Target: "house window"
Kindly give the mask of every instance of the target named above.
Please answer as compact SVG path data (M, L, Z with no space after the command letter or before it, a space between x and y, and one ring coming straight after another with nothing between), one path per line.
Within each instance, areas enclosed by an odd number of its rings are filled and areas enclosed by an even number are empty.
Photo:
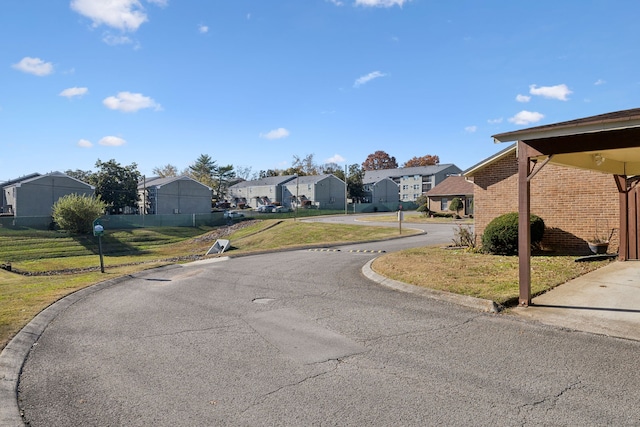
M446 198L442 198L441 201L441 211L446 211L448 208L448 199Z
M407 190L408 189L408 185L404 184L402 187L403 190Z
M330 197L330 202L328 203L335 203L335 197Z
M421 176L419 175L414 175L414 180L420 180L421 178Z
M408 199L408 195L407 194L403 194L402 197L403 200L407 200Z
M414 184L413 187L414 190L418 190L420 189L420 185L418 184Z

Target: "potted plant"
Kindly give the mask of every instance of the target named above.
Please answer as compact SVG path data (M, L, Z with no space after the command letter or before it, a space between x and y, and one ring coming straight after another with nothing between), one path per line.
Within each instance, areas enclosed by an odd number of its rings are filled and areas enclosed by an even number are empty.
M608 249L609 241L606 237L600 236L595 236L588 241L587 241L589 248L593 254L602 254L606 253Z
M598 227L598 224L596 224L596 233L593 238L587 241L590 250L595 254L604 254L607 252L609 243L614 231L612 228L610 232L607 236L606 231L602 232L599 230L608 230L608 223L606 227Z

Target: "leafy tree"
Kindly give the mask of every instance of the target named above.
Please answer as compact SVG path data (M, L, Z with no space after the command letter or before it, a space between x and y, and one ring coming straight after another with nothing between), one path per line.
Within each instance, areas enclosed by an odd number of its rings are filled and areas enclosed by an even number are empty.
M215 192L218 197L218 200L222 199L228 187L229 181L235 177L235 173L232 165L216 167L214 172Z
M455 211L458 215L460 210L464 207L463 203L461 199L457 197L454 197L449 204L449 210L451 211Z
M340 179L344 181L346 181L345 172L344 168L341 167L337 164L332 162L326 164L321 167L321 172L324 174L332 174Z
M357 164L353 164L348 167L347 186L347 192L348 197L355 201L364 198L365 194L363 181L364 179L364 170Z
M69 194L60 198L54 203L52 214L55 223L61 228L73 233L86 234L92 231L93 225L93 221L104 213L106 207L105 203L96 198L83 195Z
M174 177L178 176L178 171L176 167L170 164L160 167L155 167L152 171L153 174L161 178L170 177Z
M396 159L384 151L378 150L368 156L366 160L362 163L362 167L365 171L372 170L392 169L399 168Z
M202 153L198 158L193 165L189 166L189 171L188 175L194 179L212 188L216 188L214 180L214 176L216 172L217 168L216 162L208 155Z
M78 169L74 170L68 170L64 172L67 175L74 178L84 182L86 183L90 183L93 172L91 171L85 171Z
M125 207L131 207L136 206L139 199L137 187L141 177L136 162L124 167L112 159L107 162L97 161L95 165L99 170L91 176L91 180L89 183L95 186L95 193L107 206L109 212L117 214L122 212Z
M416 167L423 166L438 165L440 162L438 155L426 155L421 157L414 157L409 160L403 164L403 167Z

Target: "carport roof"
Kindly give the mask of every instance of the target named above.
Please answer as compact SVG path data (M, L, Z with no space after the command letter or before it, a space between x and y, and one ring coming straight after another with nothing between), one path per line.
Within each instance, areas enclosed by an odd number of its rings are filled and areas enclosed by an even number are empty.
M494 142L523 141L534 150L532 158L551 157L551 163L621 175L640 175L640 108L636 108L546 125L493 135Z

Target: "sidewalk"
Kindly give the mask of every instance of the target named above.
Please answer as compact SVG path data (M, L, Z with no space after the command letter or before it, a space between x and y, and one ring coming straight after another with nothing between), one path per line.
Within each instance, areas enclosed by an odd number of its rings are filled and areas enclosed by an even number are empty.
M640 261L616 261L604 267L575 279L533 299L531 306L511 309L510 313L545 324L563 327L575 330L640 341Z

